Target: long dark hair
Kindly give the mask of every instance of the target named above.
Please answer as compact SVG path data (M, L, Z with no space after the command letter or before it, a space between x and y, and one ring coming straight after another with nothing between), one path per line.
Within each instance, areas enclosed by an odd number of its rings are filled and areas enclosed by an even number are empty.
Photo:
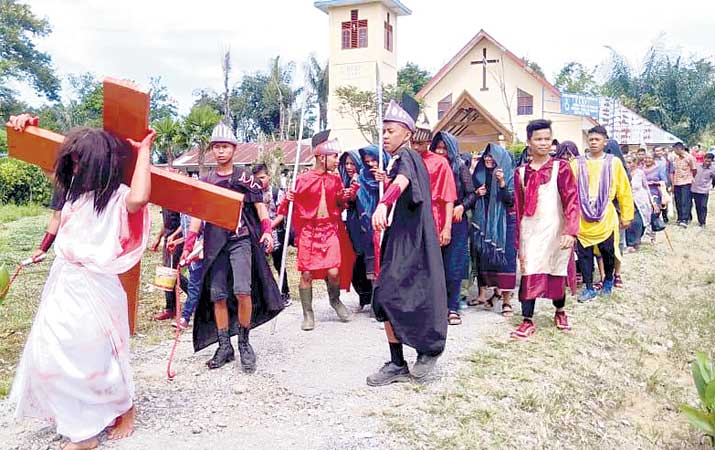
M55 174L56 186L63 194L66 201L75 201L85 193L94 193L94 209L97 214L102 213L108 204L113 194L120 186L122 179L122 163L129 154L129 146L125 141L106 131L100 129L86 128L78 128L70 131L59 150L55 166Z

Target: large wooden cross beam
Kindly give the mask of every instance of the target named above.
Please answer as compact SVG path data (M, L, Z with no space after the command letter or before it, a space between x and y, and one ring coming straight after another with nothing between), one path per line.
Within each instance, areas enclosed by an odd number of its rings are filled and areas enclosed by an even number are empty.
M185 213L230 230L236 229L239 221L243 199L243 194L196 180L158 168L151 167L151 188L150 202L171 210ZM149 94L131 83L114 79L108 78L104 80L103 126L105 130L109 131L121 138L139 141L144 137L149 126ZM6 127L9 152L9 156L38 166L48 173L53 173L58 150L65 136L37 127L30 126L23 132L17 132L11 127ZM128 298L130 332L134 334L138 301L140 267L140 263L126 273L119 276ZM123 179L126 184L130 183L136 161L135 153L123 163Z

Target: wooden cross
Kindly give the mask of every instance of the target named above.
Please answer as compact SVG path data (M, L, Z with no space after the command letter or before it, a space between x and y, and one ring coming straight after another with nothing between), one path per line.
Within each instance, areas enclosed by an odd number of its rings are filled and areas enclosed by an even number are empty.
M483 47L483 56L482 60L478 61L472 61L471 64L474 65L483 65L483 85L480 91L484 91L488 90L486 83L487 75L487 64L499 62L499 59L487 59L487 49Z
M235 230L239 222L244 196L240 193L219 187L155 167L151 167L151 192L149 201L164 208L187 214L230 230ZM149 94L128 82L108 78L104 80L103 123L104 129L124 139L143 140L148 128L149 108ZM37 127L30 126L23 132L17 132L11 127L6 127L9 156L38 166L48 173L53 173L57 152L65 136ZM130 333L134 334L141 264L139 262L135 267L119 276L128 298ZM136 161L137 154L133 154L123 164L123 182L130 184Z

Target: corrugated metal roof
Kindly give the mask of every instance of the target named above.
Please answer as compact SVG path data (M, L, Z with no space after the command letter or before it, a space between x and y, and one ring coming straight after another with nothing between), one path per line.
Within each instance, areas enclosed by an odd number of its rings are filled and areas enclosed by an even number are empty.
M261 152L269 152L281 149L283 156L283 164L288 165L294 164L297 145L296 141L278 141L261 144L257 143L239 143L233 157L234 164L243 165L250 165L258 161ZM173 165L177 167L193 167L198 166L198 148L194 147L175 159ZM299 165L311 165L313 161L313 157L310 144L310 140L304 140L301 145L301 154L299 160ZM205 155L205 165L215 165L215 160L211 151L207 151Z

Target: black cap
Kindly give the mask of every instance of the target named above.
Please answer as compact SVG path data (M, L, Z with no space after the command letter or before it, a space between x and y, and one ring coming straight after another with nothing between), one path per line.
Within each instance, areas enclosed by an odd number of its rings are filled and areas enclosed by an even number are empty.
M314 148L328 140L331 130L327 130L321 131L314 135L312 138L311 146Z
M416 122L418 118L420 110L420 107L418 103L414 98L407 94L403 93L401 102L401 106L404 111Z

